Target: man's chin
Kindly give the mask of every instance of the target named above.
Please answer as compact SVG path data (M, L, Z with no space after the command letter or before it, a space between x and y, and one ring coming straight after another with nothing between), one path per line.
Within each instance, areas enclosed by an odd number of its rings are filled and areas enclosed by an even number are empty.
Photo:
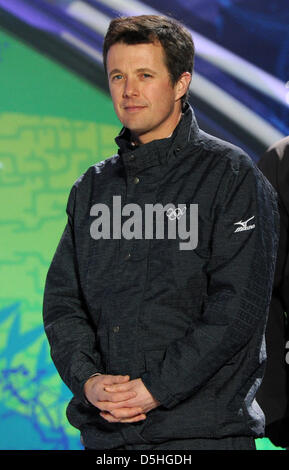
M150 135L150 130L141 129L139 128L135 129L129 128L130 132L131 132L132 138L135 142L143 143L144 138L146 141L146 137Z
M127 120L123 122L122 121L123 126L129 129L132 135L136 138L137 138L149 132L149 129L146 129L146 128L134 125L128 120Z

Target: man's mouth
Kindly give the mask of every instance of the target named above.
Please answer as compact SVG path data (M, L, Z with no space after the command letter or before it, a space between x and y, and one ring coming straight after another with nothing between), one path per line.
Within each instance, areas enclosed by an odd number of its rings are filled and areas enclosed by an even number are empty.
M138 112L139 111L145 109L145 106L133 105L128 105L130 106L125 106L122 108L126 109L124 110L130 113Z

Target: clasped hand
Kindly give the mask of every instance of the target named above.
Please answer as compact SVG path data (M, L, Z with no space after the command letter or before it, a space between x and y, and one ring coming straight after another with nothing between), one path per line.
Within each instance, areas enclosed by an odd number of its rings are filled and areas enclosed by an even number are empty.
M99 375L89 378L85 384L84 389L86 397L91 404L101 410L100 415L109 422L123 422L128 423L141 421L146 418L146 413L156 407L160 404L151 394L145 386L140 378L131 380L129 376L115 375Z

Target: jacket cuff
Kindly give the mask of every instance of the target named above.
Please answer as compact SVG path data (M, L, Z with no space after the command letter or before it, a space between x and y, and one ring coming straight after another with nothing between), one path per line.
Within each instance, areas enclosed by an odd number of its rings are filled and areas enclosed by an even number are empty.
M83 400L86 405L90 406L93 404L88 401L84 392L84 386L86 382L86 380L84 384L83 387L83 396L84 396ZM89 378L93 378L91 377L102 375L101 373L97 372L93 374L87 379L88 380Z
M161 403L161 405L168 409L172 408L180 402L174 396L168 393L168 389L166 385L162 382L161 382L159 374L155 374L152 372L146 372L141 375L142 381L153 397Z
M71 390L74 396L84 404L90 404L86 398L84 391L84 386L87 380L91 377L95 375L101 375L101 372L96 372L96 366L92 364L83 363L82 366L78 367L77 370L72 372L72 376L73 378L71 386Z

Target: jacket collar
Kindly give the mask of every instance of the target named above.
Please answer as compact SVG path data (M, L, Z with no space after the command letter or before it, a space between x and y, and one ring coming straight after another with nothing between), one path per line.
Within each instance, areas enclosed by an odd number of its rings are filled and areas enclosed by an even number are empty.
M190 105L186 104L182 116L179 123L170 137L153 141L139 146L131 144L131 135L129 129L124 127L116 138L115 141L119 148L118 152L121 157L125 167L130 172L143 170L150 167L162 165L168 162L170 158L173 154L177 156L182 153L182 149L186 146L189 140L195 139L199 130L197 122L193 110Z

